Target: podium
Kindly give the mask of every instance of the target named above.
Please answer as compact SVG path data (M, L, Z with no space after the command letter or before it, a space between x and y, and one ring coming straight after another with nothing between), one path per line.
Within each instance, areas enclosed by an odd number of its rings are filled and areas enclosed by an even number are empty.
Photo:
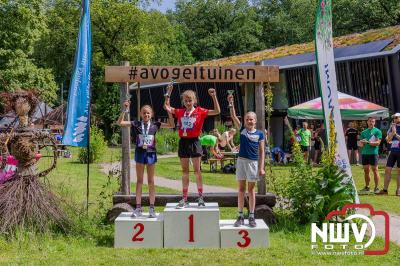
M220 214L218 203L206 203L206 207L198 207L196 203L191 203L188 208L179 209L176 207L178 203L167 203L163 213L157 214L157 218L148 218L148 213L143 213L142 217L133 217L131 212L122 212L115 221L115 235L114 244L115 248L214 248L242 248L265 247L269 247L269 228L262 219L256 219L257 226L253 228L248 226L248 220L245 220L245 225L240 227L233 227L235 220L220 220Z
M265 222L261 219L256 219L257 227L248 227L248 220L245 220L245 225L238 227L233 227L235 220L220 220L220 226L221 248L235 247L242 248L267 247L269 246L269 229Z
M142 217L132 217L132 212L124 212L119 215L115 221L115 225L114 248L163 248L163 218L162 214L157 214L156 218L148 218L148 213L143 213Z
M176 208L177 203L167 203L166 207L164 210L164 247L169 248L217 248L220 246L219 227L219 208L217 203L206 203L206 207L198 207L196 203L190 203L189 207L181 209Z

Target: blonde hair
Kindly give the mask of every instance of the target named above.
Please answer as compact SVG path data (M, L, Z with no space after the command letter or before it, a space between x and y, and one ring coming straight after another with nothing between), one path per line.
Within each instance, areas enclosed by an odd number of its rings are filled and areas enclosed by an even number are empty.
M193 100L195 106L197 103L197 98L196 93L192 90L187 90L185 91L181 94L181 97L182 105L184 105L184 98L189 98Z
M246 113L245 116L245 117L249 115L255 116L254 117L257 121L257 116L255 112L250 111Z
M149 110L150 108L152 118L154 114L153 108L149 105L143 105L140 110L140 113L142 113L144 109L148 108Z

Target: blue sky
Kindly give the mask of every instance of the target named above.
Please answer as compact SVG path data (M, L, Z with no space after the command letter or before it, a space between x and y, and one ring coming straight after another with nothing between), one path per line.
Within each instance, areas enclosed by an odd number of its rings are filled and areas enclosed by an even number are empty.
M164 13L169 9L174 9L175 4L175 0L162 0L160 4L161 5L155 4L157 3L152 3L149 8L151 9L155 9L160 11Z

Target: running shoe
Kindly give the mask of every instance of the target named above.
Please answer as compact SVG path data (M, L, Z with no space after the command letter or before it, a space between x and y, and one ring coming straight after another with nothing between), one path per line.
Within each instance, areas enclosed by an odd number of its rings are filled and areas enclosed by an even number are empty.
M142 216L142 208L137 208L134 210L134 214L137 218L138 217Z
M203 197L202 196L197 199L198 205L200 207L205 207L205 203Z
M375 194L380 195L388 195L388 191L383 189L384 190L382 190Z
M181 209L189 207L189 202L187 200L183 199L181 199L176 207L177 209Z
M244 217L242 216L238 216L237 219L234 224L234 227L239 227L243 225L244 225Z
M256 225L257 225L254 217L249 217L249 226L252 227L256 227Z
M149 211L149 218L156 218L156 212L154 208L150 208Z

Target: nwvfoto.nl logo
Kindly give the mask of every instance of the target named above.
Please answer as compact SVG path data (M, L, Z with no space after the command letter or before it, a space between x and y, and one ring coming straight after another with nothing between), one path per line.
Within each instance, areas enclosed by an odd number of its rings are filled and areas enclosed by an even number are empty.
M371 205L367 204L348 204L338 211L332 211L325 217L329 221L338 216L345 217L341 222L322 223L320 226L315 223L311 223L311 249L313 253L320 254L356 255L362 254L367 255L383 255L387 253L389 249L389 215L383 211L375 211ZM381 249L376 249L374 250L370 248L376 237L377 228L372 219L373 216L382 216L384 219L384 247ZM349 214L348 211L357 210L364 209L368 211L369 216L358 213ZM350 240L354 238L354 242Z

